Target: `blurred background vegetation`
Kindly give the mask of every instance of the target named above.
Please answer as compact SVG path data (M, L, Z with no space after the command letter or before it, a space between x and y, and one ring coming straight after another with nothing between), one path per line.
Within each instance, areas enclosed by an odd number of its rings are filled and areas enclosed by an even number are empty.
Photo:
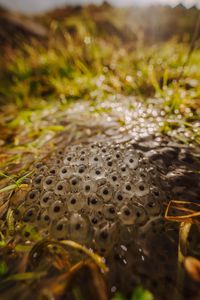
M78 99L87 99L94 102L97 98L106 97L110 94L121 93L125 95L136 95L143 98L161 96L172 105L172 109L176 108L185 103L189 104L192 108L197 109L200 91L199 81L200 75L200 58L199 41L200 33L197 29L198 23L199 10L195 7L188 9L181 5L174 8L167 6L152 6L148 8L115 8L105 2L100 6L91 5L83 6L65 7L51 11L42 15L31 17L11 13L1 8L0 15L0 32L1 54L0 63L1 67L0 76L0 104L11 102L23 106L29 106L42 100L67 101ZM193 40L196 27L195 44Z

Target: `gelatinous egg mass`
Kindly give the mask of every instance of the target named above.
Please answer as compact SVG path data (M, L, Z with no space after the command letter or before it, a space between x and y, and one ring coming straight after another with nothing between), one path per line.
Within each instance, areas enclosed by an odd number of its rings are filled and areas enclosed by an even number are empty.
M108 249L118 242L123 228L128 228L129 231L137 232L139 228L146 226L148 222L160 215L162 210L162 197L161 193L159 173L155 167L139 152L133 149L132 144L121 145L110 143L96 143L86 145L70 146L53 154L51 158L45 162L36 163L35 172L32 177L32 184L30 190L17 208L19 212L18 217L21 221L30 223L47 236L59 239L70 239L80 243L92 246L98 249Z

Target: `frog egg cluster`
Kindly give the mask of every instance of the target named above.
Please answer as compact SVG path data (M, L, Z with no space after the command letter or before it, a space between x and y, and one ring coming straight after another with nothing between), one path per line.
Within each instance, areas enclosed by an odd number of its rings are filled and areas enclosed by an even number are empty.
M121 230L127 227L129 231L136 230L143 226L153 218L161 213L161 191L159 184L158 172L153 165L130 145L119 145L111 143L98 143L86 145L71 146L57 152L46 162L37 163L35 172L32 178L32 185L30 190L18 208L18 218L25 222L31 223L40 229L46 235L59 239L70 239L84 244L95 245L96 248L103 249L107 249L119 240Z

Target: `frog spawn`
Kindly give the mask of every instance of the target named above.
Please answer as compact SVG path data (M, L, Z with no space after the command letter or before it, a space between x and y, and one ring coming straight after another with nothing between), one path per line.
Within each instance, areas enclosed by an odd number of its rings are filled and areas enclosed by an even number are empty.
M107 250L121 239L120 234L122 227L128 227L130 231L135 232L161 213L161 205L160 201L162 198L157 169L139 153L130 146L132 145L102 144L93 144L67 147L67 148L54 154L48 162L44 163L38 163L32 179L32 187L18 208L21 218L25 222L30 222L46 235L59 239L71 239L81 243L90 245L100 250Z

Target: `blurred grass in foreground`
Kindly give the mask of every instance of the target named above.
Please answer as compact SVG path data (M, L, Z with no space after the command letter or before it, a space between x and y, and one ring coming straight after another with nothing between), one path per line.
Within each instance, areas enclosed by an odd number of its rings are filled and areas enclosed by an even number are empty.
M134 291L132 296L131 299L132 300L153 300L154 298L152 294L152 293L147 290L146 290L141 287L137 287ZM112 300L126 300L126 298L122 295L120 294L116 294Z

